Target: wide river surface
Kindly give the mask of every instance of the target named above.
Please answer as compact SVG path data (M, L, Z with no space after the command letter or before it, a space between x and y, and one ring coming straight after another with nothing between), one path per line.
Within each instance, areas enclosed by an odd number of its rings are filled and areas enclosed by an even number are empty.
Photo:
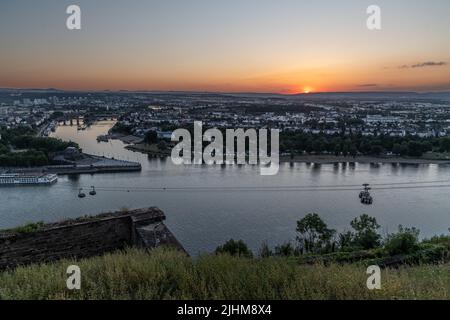
M271 246L295 240L296 221L311 212L319 213L331 227L341 231L348 229L350 221L355 217L365 213L377 218L383 234L394 232L399 225L419 227L422 237L447 233L450 226L450 167L434 165L350 164L345 165L282 164L278 175L273 177L261 176L257 167L249 166L176 166L169 160L149 159L146 155L125 150L123 142L116 140L106 143L97 143L96 137L107 132L113 123L101 122L83 131L77 131L76 126L60 126L54 136L79 143L84 152L127 160L140 162L143 168L142 172L71 176L61 176L54 186L0 187L0 228L7 228L38 221L52 222L68 218L126 208L159 207L166 213L168 226L191 254L213 251L216 247L231 238L244 240L255 251L265 240ZM374 206L365 206L360 203L358 197L360 186L367 181L373 185ZM77 195L79 187L88 190L91 185L98 189L98 196L79 199Z

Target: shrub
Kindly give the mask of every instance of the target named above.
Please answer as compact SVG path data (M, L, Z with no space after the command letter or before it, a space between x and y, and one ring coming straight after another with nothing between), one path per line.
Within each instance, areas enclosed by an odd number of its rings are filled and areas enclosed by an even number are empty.
M273 255L273 254L267 243L268 242L263 242L260 249L259 248L258 256L261 258L267 258Z
M297 241L299 242L300 250L306 253L316 253L323 252L329 250L333 247L333 238L336 232L335 230L329 229L326 223L322 220L318 214L312 213L314 214L309 214L299 221L297 223Z
M146 143L150 144L154 144L158 142L158 135L156 131L151 130L147 132L144 139Z
M8 231L20 234L27 234L32 233L38 231L43 228L44 224L45 226L44 222L37 222L35 223L31 223L21 226L18 227Z
M287 257L294 256L296 252L295 248L293 247L291 243L286 243L275 247L275 255L278 256L283 257Z
M426 239L422 241L422 243L427 244L442 244L450 247L450 236L448 235L441 235L439 236L435 236L430 239Z
M418 244L420 231L415 228L404 228L400 225L398 233L394 234L388 236L387 241L385 245L385 249L390 255L409 254L415 252L418 248Z
M337 243L340 249L344 251L350 250L354 250L354 245L353 247L354 241L354 235L352 232L348 231L344 233L340 233L338 237L338 243Z
M378 229L380 228L375 218L371 217L365 214L355 219L351 222L351 227L355 230L354 239L354 245L363 249L367 250L376 248L380 246L381 237L378 233Z
M251 258L253 255L251 251L247 246L242 240L236 241L232 239L228 241L223 245L218 247L217 248L215 252L217 254L228 254L232 256L245 257Z

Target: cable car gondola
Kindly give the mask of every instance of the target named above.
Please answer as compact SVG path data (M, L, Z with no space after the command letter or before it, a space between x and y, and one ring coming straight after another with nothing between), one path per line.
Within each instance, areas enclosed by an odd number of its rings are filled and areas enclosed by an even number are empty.
M83 190L81 187L79 190L78 197L81 198L85 198L86 196L86 194L82 192Z
M370 191L371 189L369 184L365 183L364 185L363 183L364 190L360 192L359 197L361 201L362 204L368 205L372 205L373 203L373 197L371 196Z
M88 193L92 196L95 196L97 193L94 186L91 186L92 190Z

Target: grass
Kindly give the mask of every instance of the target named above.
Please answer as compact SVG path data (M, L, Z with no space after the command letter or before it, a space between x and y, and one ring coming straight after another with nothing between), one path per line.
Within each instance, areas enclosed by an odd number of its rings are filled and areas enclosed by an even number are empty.
M194 260L176 251L168 249L158 249L150 253L136 249L130 249L125 251L75 262L67 260L45 265L24 267L11 271L0 273L0 299L188 299L380 299L450 299L450 265L434 265L389 269L382 271L382 290L372 292L366 288L367 275L365 267L357 264L322 266L300 265L295 259L276 258L258 259L236 258L228 256L205 255ZM73 264L80 266L82 279L81 291L69 291L66 287L66 268Z
M2 230L1 233L6 233L6 234L10 233L25 234L30 234L38 231L43 229L45 226L44 222L37 222L35 223L30 223L11 229L6 230Z

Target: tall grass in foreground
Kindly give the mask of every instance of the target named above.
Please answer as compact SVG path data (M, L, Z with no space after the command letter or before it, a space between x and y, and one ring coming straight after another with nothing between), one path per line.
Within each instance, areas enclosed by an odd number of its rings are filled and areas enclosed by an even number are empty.
M0 299L7 299L446 299L450 298L450 265L424 266L382 271L382 291L369 291L366 287L367 276L364 267L356 265L307 266L297 264L294 259L270 258L261 260L208 255L193 259L173 250L161 249L148 253L133 248L127 251L79 261L62 261L51 264L21 268L0 274ZM66 287L66 268L72 264L80 266L82 274L82 289L78 291L69 291Z

